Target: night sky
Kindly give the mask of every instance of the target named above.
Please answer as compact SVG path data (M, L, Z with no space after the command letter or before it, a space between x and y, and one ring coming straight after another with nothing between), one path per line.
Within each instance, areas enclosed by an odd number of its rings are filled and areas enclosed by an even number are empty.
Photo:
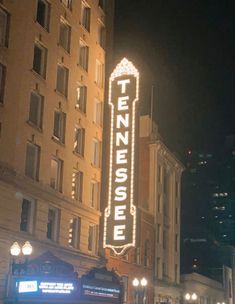
M116 0L115 17L115 32L114 45L115 63L125 56L133 62L139 70L141 75L141 113L150 113L150 98L151 86L154 85L154 116L159 126L160 132L164 140L171 149L182 156L187 149L212 151L224 142L225 135L234 133L234 57L233 18L234 6L232 0L201 0L197 1L191 0L180 1L154 0Z

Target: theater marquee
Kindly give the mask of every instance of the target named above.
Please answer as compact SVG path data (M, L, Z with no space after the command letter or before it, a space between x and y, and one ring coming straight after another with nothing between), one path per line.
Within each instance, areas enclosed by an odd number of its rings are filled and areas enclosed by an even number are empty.
M109 169L108 194L108 204L105 210L104 219L104 247L112 249L116 254L120 255L124 253L127 248L131 247L135 247L136 229L136 208L134 202L134 183L135 171L134 173L135 162L134 158L135 154L136 120L136 102L138 101L139 77L138 71L131 62L124 58L116 67L110 77L109 82L109 104L111 108L110 148Z

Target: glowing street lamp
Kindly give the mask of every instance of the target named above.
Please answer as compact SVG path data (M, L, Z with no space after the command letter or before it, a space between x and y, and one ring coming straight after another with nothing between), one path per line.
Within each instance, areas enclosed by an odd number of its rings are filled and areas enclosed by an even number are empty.
M192 302L196 301L198 298L197 294L194 292L192 294L188 293L186 293L184 297L187 302L191 302L189 301L192 300Z
M12 272L13 275L16 274L20 275L22 272L22 270L25 274L27 272L28 262L28 257L32 254L33 248L29 241L26 241L24 245L21 248L20 245L19 246L18 242L14 242L10 248L10 253L13 258L12 265L11 264ZM20 255L21 251L24 257L25 258L23 263L21 262L18 263L14 260Z
M143 278L140 279L136 278L133 279L132 284L134 288L134 304L145 304L146 302L146 288L148 283L147 279L143 277ZM142 297L142 302L140 302L140 301Z

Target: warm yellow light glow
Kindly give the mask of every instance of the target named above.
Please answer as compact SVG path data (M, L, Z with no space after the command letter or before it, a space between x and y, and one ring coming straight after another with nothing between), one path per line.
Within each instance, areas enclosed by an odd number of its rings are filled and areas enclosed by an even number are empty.
M191 297L189 293L186 293L185 295L185 299L188 300L190 300Z
M22 251L24 255L31 255L33 250L33 248L29 241L26 241L24 245L22 247Z
M132 283L134 287L138 287L139 285L139 281L136 277L132 282Z
M196 293L193 293L191 297L193 301L194 300L198 300L196 299L198 298Z
M20 254L21 250L20 246L19 246L18 242L14 242L12 246L10 248L10 252L12 256L18 256Z
M125 58L124 57L116 67L112 73L109 80L109 104L111 108L111 119L110 142L109 176L108 205L104 213L105 220L104 221L104 235L103 246L110 248L118 255L122 255L128 247L134 247L136 242L136 208L133 203L134 199L134 167L135 145L135 127L136 103L139 97L139 73L132 63ZM113 246L107 243L107 219L110 215L111 211L111 199L113 188L113 183L117 181L118 176L116 175L115 181L112 180L113 166L113 147L116 142L116 147L121 141L125 143L129 142L131 140L131 149L130 158L128 154L128 161L131 165L131 172L128 172L128 178L130 175L130 213L133 217L132 238L132 242L124 245L126 246ZM114 106L112 98L112 85L116 78L124 75L134 76L136 83L136 88L135 97L132 103L132 124L129 130L131 139L129 138L129 133L125 133L125 135L116 137L116 141L114 143ZM122 111L128 109L127 103L129 96L118 97L118 110ZM126 113L124 118L119 114L116 120L117 127L120 127L121 123L126 127L129 126L129 113ZM117 83L120 87L123 94L126 90L126 86L130 83L130 79L125 79L123 80L118 80ZM119 186L117 198L121 201L125 199L125 189L120 187ZM126 162L126 156L124 150L118 152L118 157L119 163ZM121 236L119 228L116 229L116 235ZM125 168L121 169L125 171ZM123 178L126 175L122 175Z
M147 283L148 283L146 278L142 278L141 281L141 286L145 287L146 285L147 287Z

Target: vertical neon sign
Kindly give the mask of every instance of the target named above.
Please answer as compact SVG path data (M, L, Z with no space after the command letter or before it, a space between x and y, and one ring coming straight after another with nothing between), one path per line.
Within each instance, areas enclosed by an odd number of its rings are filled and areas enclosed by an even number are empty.
M125 58L120 62L116 67L110 77L109 82L109 104L111 108L110 149L109 170L108 193L108 204L105 210L104 219L104 248L110 248L118 255L123 254L127 248L135 246L136 238L136 208L134 204L134 168L136 125L136 103L139 97L139 73L132 63Z

